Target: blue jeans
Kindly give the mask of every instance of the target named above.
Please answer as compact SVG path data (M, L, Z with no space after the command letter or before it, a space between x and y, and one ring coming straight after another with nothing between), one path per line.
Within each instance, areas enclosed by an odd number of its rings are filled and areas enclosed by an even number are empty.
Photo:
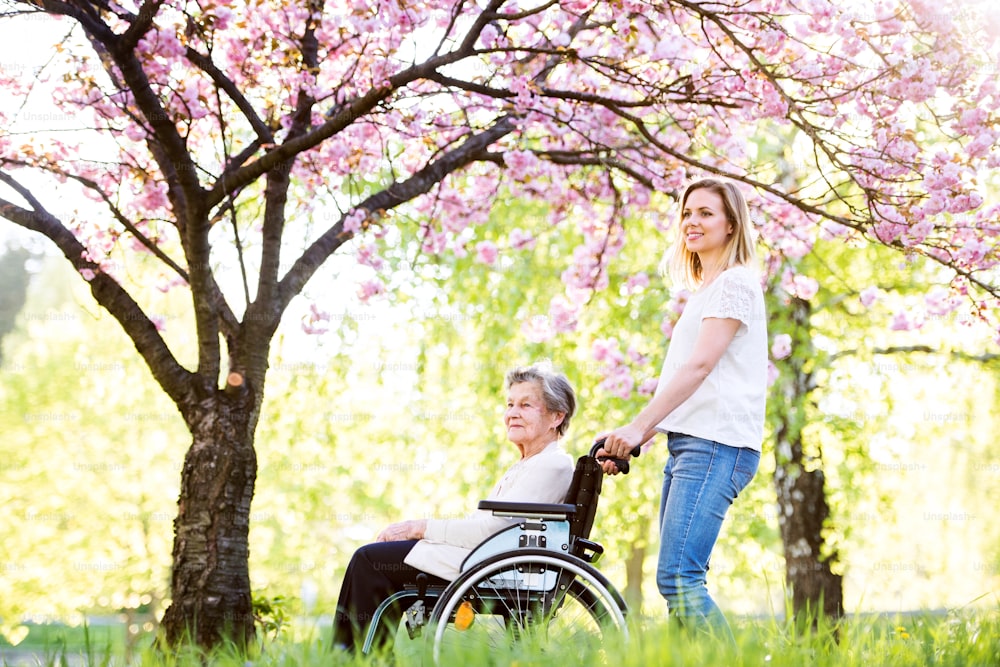
M708 593L706 581L711 553L717 540L726 512L739 493L754 477L761 455L750 449L733 447L704 439L677 433L668 433L669 456L664 471L664 483L660 509L661 540L657 573L657 586L667 602L670 615L687 629L705 631L734 644L733 635L724 615Z

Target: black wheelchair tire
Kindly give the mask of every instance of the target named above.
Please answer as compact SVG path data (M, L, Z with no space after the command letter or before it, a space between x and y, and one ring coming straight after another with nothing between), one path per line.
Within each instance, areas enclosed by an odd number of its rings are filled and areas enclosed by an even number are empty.
M432 611L428 624L432 631L434 661L439 662L445 644L454 639L456 631L450 628L453 616L461 603L476 596L477 587L485 586L490 578L521 566L542 567L572 575L560 606L570 601L579 617L566 621L566 626L574 633L586 632L599 637L601 641L612 632L627 638L626 614L627 610L624 600L607 578L586 561L570 555L543 549L519 549L494 555L464 572L443 591ZM574 636L558 640L564 645L574 641ZM552 615L546 623L551 624L561 611Z

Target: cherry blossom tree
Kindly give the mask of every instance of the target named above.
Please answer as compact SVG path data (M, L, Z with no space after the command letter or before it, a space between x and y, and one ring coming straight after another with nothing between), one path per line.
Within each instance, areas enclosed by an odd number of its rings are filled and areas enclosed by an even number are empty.
M332 255L352 252L367 274L354 288L363 301L391 292L391 276L371 239L419 243L424 254L473 252L485 262L505 252L530 252L532 240L512 231L507 248L477 241L475 231L499 196L545 200L554 227L583 234L535 340L571 332L589 294L607 285L607 270L626 243L625 219L644 214L664 217L666 200L694 176L712 174L743 182L753 197L762 237L776 257L802 255L820 235L885 245L935 261L951 273L955 308L965 302L995 328L998 210L982 188L999 164L996 15L953 0L846 2L827 0L746 0L742 2L542 0L356 0L295 2L203 0L3 0L4 21L49 21L59 36L54 55L39 72L4 67L0 143L0 217L49 238L88 284L95 300L120 323L158 383L177 406L193 437L183 467L174 543L170 606L163 620L167 641L176 642L187 632L206 647L228 634L242 642L253 635L246 537L256 474L254 442L272 338L293 302ZM162 288L187 290L195 323L196 356L187 362L143 306L142 288L130 283L120 258L141 252L162 264ZM785 141L779 161L758 158L755 141ZM788 274L782 282L802 299L813 288L808 277ZM783 160L813 175L805 185L785 183ZM73 127L46 127L40 105ZM305 318L314 332L326 329L318 308ZM239 280L225 275L238 265Z

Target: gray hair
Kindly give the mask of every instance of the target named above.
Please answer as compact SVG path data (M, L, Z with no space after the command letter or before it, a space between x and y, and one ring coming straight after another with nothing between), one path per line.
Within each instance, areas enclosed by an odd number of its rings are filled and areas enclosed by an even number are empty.
M508 390L514 385L525 382L534 382L541 388L543 400L548 411L561 413L565 415L562 421L557 427L557 434L562 437L568 429L571 418L575 412L576 406L575 392L567 377L562 373L555 370L549 362L539 362L528 366L517 367L507 373L505 385Z

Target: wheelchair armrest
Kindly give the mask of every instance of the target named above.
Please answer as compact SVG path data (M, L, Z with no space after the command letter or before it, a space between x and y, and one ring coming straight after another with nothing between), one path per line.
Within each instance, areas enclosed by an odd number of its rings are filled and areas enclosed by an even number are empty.
M576 505L565 503L529 503L487 500L481 500L478 506L480 510L492 511L494 515L517 518L568 520L576 511Z

